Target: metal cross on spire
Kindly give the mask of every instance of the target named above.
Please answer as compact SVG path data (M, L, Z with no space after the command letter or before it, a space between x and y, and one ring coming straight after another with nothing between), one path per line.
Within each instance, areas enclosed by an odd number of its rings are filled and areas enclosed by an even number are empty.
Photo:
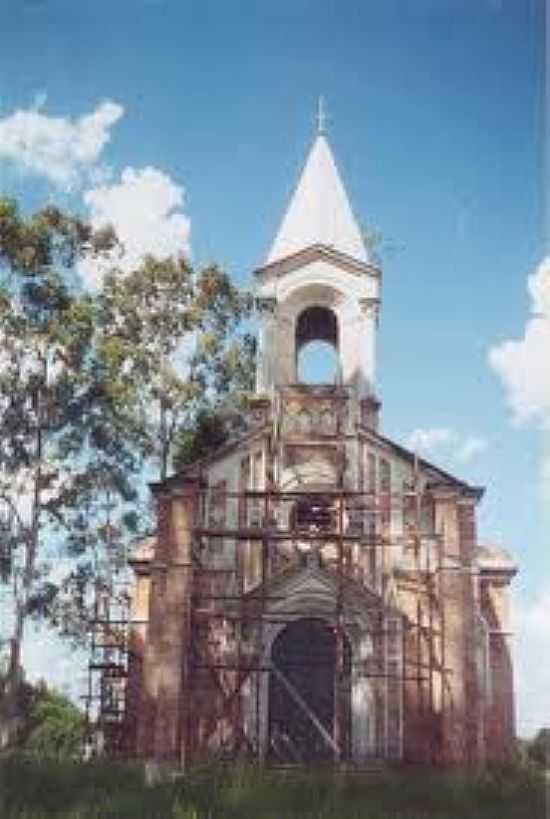
M317 121L317 134L326 134L326 124L328 117L325 109L325 105L323 96L321 95L318 100L318 107L316 119Z

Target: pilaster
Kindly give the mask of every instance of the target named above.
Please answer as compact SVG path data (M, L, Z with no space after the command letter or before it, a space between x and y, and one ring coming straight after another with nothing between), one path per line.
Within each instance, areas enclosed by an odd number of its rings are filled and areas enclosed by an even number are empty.
M193 578L192 559L192 529L197 501L198 481L186 480L176 488L160 493L157 497L162 533L159 537L159 544L152 567L152 587L147 648L144 659L143 682L143 706L146 710L138 735L138 750L140 754L161 762L185 765L187 758L187 730L189 698L186 694L189 683L190 606Z
M271 296L263 296L255 298L255 308L259 321L259 332L258 357L256 369L256 394L261 395L272 390L275 382L275 356L276 314L277 300Z
M465 764L468 759L468 734L466 726L469 705L465 663L468 635L465 612L468 601L467 588L471 582L470 571L463 563L461 550L458 493L450 489L434 492L436 531L440 537L439 595L442 614L442 688L441 697L442 719L442 733L441 762L448 764Z

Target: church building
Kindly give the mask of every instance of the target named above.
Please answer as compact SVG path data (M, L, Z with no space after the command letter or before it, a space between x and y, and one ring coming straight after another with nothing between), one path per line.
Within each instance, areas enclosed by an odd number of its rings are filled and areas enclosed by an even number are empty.
M381 429L381 397L376 390L376 347L380 310L381 267L369 256L324 132L320 128L265 262L254 274L259 341L255 395L251 402L246 434L152 488L157 508L157 533L138 546L130 561L135 577L124 733L127 754L184 767L210 759L247 759L267 764L364 766L374 760L466 765L510 758L514 739L514 701L508 588L517 568L506 551L478 543L476 517L483 492L385 437ZM323 343L337 361L330 383L300 383L301 353L314 342Z

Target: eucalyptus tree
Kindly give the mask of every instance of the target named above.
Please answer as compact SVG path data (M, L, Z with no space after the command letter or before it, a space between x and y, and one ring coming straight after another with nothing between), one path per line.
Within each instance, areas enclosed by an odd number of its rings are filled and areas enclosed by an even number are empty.
M12 625L8 636L10 655L5 689L8 701L17 687L21 663L21 647L27 618L45 602L39 591L45 592L43 559L50 548L52 533L63 521L66 510L74 503L74 465L80 456L84 437L78 432L92 393L88 373L94 329L94 303L90 297L78 293L73 272L80 256L101 253L112 246L114 239L110 231L95 232L80 219L68 216L55 207L48 207L29 217L22 216L13 200L0 199L0 527L2 580L11 590L11 617L7 618Z
M183 258L154 259L148 256L140 268L123 277L115 269L107 276L98 301L99 326L97 344L98 360L106 372L105 383L125 420L126 428L135 446L149 467L149 476L164 479L170 470L175 446L185 431L192 431L205 415L216 417L219 424L223 422L221 408L236 407L251 387L253 347L250 335L239 331L249 314L251 304L250 297L237 289L224 271L213 265L196 272Z
M12 200L0 199L0 580L11 596L10 656L3 710L18 685L24 627L30 616L45 617L71 634L84 633L89 612L89 584L99 573L109 584L117 570L124 566L127 540L150 525L147 513L140 514L145 479L167 477L175 449L181 462L209 449L242 423L243 400L252 383L254 343L242 329L250 311L250 297L237 289L223 271L213 265L197 272L182 258L147 259L128 274L113 266L98 293L87 293L78 279L78 260L99 254L110 260L117 242L112 230L93 231L88 224L51 206L25 218Z

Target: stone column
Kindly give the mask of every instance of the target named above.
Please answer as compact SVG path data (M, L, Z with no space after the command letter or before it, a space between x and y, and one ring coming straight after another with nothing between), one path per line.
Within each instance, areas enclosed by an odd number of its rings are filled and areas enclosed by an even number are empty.
M145 705L138 729L138 747L142 755L151 757L157 762L184 766L188 760L188 713L191 706L189 685L190 609L193 578L192 557L192 543L194 519L198 495L198 482L191 480L185 480L172 490L160 489L157 498L159 509L159 533L155 558L153 564L148 636L144 660L143 683Z
M488 703L486 714L486 750L488 761L509 762L513 758L515 733L514 688L512 660L512 633L510 627L509 607L510 581L515 569L482 574L481 580L482 588L481 592L483 612L489 626L489 654L488 661L490 677Z
M359 363L361 376L360 389L361 398L374 393L376 373L376 336L379 324L380 302L379 298L362 298L360 303L363 319L360 340L360 354Z
M467 603L466 585L471 582L470 574L464 565L461 550L457 492L451 490L434 493L436 532L440 535L442 552L439 576L439 593L442 618L442 663L443 667L441 699L442 717L442 734L441 761L448 764L465 764L467 760L467 737L466 724L468 705L465 660L467 639L473 640L473 633L468 635L467 628L469 617L465 610Z
M463 608L464 654L465 724L465 763L474 766L482 761L484 752L483 748L484 740L481 728L484 720L483 703L476 654L476 640L478 625L479 602L477 592L477 571L475 567L475 551L477 543L476 509L477 498L469 496L459 499L457 509L461 558L463 566Z
M270 392L276 380L275 365L276 349L276 299L272 297L258 297L255 301L256 312L259 318L258 349L258 357L256 371L256 394Z
M137 733L141 711L142 679L144 658L147 635L147 623L149 615L149 604L151 580L149 562L133 561L131 564L135 574L135 578L132 593L130 611L130 627L128 639L128 672L126 692L124 738L124 752L131 756L136 755L137 751Z

